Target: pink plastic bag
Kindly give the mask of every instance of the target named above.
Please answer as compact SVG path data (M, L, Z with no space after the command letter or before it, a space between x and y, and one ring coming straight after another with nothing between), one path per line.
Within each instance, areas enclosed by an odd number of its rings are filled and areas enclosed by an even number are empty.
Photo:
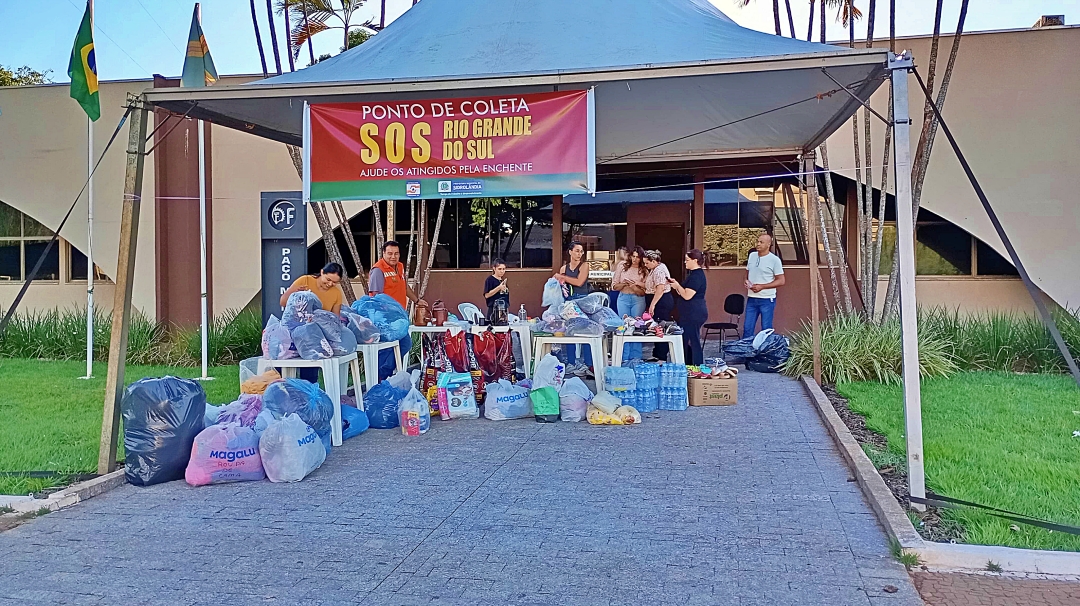
M206 428L196 436L185 473L185 479L192 487L216 483L262 480L265 476L259 449L259 438L253 429L235 424L217 424Z
M216 419L218 424L238 423L246 427L254 428L256 419L263 408L262 399L262 395L252 394L240 394L239 398L235 401L225 406L221 411Z

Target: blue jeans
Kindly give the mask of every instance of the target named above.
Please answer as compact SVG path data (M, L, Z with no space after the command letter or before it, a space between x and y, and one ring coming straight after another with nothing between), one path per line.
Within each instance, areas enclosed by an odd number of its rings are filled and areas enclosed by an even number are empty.
M378 361L378 372L380 381L385 379L392 375L396 372L396 359L395 361L393 350L388 349L379 352ZM399 347L403 361L408 358L408 353L411 349L412 345L411 335L408 334L399 341Z
M743 338L754 336L756 333L755 326L760 315L762 330L773 328L773 319L776 303L776 298L767 299L752 297L748 297L745 310L745 315L743 333Z
M578 346L573 344L567 344L563 346L566 358L565 363L568 366L576 364L578 360L577 351ZM581 361L587 365L592 366L591 347L588 345L581 345ZM568 300L575 300L583 298L585 294L570 296Z
M617 300L617 311L620 316L625 316L640 317L646 309L646 297L643 295L635 295L627 293L619 293ZM623 361L627 361L635 358L640 359L642 356L642 343L628 343L624 345L623 354Z

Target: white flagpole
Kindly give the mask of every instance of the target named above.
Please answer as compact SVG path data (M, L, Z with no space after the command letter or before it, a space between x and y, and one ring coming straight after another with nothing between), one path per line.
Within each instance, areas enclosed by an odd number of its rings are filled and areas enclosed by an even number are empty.
M205 162L205 141L204 124L203 120L198 120L199 191L200 259L201 278L200 282L201 326L201 361L202 373L201 380L210 380L207 374L208 368L208 312L207 279L206 228L206 185Z
M87 198L88 202L87 245L87 312L86 335L87 346L86 351L86 375L82 378L91 380L93 371L94 305L93 295L94 291L93 229L94 208L93 203L93 169L94 159L93 122L87 114L88 151L87 160L88 181ZM93 0L89 0L91 35L93 31Z

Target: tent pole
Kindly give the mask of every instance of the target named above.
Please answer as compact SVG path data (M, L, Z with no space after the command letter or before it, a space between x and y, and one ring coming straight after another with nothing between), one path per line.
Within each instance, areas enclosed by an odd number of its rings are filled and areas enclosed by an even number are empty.
M915 227L912 207L910 131L911 123L908 106L908 75L913 66L912 56L906 51L900 55L890 57L889 67L893 86L894 143L897 222L897 245L900 275L900 308L903 360L903 383L906 445L910 497L925 498L925 479L922 428L920 375L917 334L917 316L915 278ZM910 503L917 511L925 511L925 505Z
M207 208L206 189L205 154L205 122L198 119L198 151L199 173L199 213L200 247L200 310L201 368L202 372L200 380L210 380L207 374L208 370L208 294L207 275L208 271L207 260L207 233L206 214Z
M806 210L807 214L807 251L810 269L812 346L814 380L820 385L822 378L820 313L818 299L818 294L821 289L818 257L819 203L816 184L815 173L816 158L815 152L811 150L803 154L803 172L806 176L807 196Z
M148 109L142 96L129 94L127 107L133 108L129 130L117 267L104 404L102 430L99 448L98 473L104 474L114 470L116 466L117 439L124 386L124 379L131 313L131 305L143 180Z
M87 339L86 356L86 375L82 378L87 379L92 378L93 372L94 308L94 271L93 248L93 222L94 216L93 193L93 164L94 160L93 121L87 116L88 132L88 187L87 191L88 211L87 233L88 237L87 248L87 316L86 335Z

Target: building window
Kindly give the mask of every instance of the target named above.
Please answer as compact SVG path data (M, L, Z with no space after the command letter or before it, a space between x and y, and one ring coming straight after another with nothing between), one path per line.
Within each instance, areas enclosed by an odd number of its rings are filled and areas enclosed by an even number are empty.
M803 264L808 263L806 236L805 196L801 192L798 183L771 179L759 179L705 186L704 249L712 266L745 266L747 258L762 233L773 235L775 253L786 263Z
M916 228L916 275L927 276L1015 276L1019 274L1013 265L989 246L954 224L925 210L920 210ZM896 225L894 221L885 221L881 228L883 234L879 272L882 276L891 273L893 250L896 239Z
M0 202L0 281L24 281L46 249L53 233L42 224L7 204ZM60 246L54 244L46 256L37 276L38 280L60 281Z
M64 242L65 246L67 262L67 281L72 282L87 281L87 256L81 251L69 243ZM109 282L111 278L108 278L96 263L94 277L95 282Z
M626 246L627 238L627 210L625 204L575 204L569 205L563 204L563 219L562 250L567 250L571 242L578 242L583 245L586 259L590 262L590 271L612 272L617 248ZM564 254L564 262L570 259Z
M447 199L436 247L435 260L432 267L436 269L487 269L495 258L501 258L510 268L551 266L551 200L546 198L476 198L472 199ZM427 234L434 232L441 200L427 200Z

